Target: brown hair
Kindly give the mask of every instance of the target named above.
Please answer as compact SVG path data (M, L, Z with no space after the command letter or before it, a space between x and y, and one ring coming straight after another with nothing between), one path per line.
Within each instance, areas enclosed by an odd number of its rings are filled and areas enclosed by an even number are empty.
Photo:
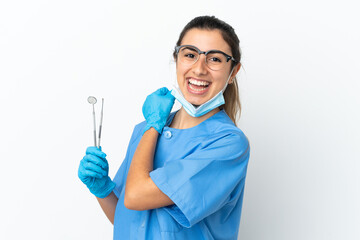
M180 46L182 40L185 35L189 30L194 28L210 30L220 30L223 38L231 48L232 55L238 63L232 62L231 69L240 63L241 57L241 51L239 46L240 42L234 30L230 25L219 19L214 16L199 16L190 21L184 28L180 34L179 38L175 46ZM225 111L234 123L236 126L236 123L241 114L241 106L237 81L236 77L235 77L232 84L228 84L228 85L224 93L225 103L221 108L226 110ZM174 59L176 60L176 51L174 51L173 54Z

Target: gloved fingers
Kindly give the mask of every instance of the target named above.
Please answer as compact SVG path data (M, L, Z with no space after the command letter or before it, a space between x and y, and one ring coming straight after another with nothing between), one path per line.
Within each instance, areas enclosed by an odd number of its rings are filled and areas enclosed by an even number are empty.
M106 171L99 166L91 162L85 161L83 164L84 169L87 171L89 171L97 173L103 175L101 176L105 176L107 175L107 171Z
M85 160L83 161L91 162L99 166L105 170L108 169L108 163L106 159L103 159L93 155L89 154L85 155L83 159Z
M107 155L98 148L94 146L91 146L86 149L86 154L91 154L97 156L101 158L105 158L106 156Z
M155 90L155 94L160 95L166 95L169 91L166 87L162 87L164 88L161 88L156 91Z
M85 165L86 162L82 161L81 160L80 165L78 171L78 175L82 182L83 181L86 185L88 180L85 180L89 177L102 178L103 176L102 174L89 170L86 169L84 165Z
M102 174L89 170L84 169L82 173L84 177L91 177L100 179L104 177Z

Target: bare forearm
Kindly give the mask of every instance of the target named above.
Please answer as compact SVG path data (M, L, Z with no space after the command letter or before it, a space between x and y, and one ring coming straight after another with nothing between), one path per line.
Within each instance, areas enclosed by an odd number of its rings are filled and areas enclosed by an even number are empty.
M151 128L145 132L140 141L134 154L129 170L126 183L126 188L125 196L136 195L136 192L141 191L141 186L145 186L147 181L150 177L149 174L153 169L153 162L154 154L157 142L158 132L153 128Z
M104 198L100 198L96 197L101 207L105 214L112 224L114 224L114 219L115 211L118 200L118 199L114 193L115 192L111 192L108 196Z

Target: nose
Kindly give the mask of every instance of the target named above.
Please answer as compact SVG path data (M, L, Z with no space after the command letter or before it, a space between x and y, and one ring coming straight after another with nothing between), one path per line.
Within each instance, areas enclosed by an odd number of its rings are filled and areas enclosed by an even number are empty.
M199 58L193 65L192 69L194 73L194 74L199 75L203 75L207 73L207 66L206 61L205 63L206 58L205 54L201 54L200 53Z

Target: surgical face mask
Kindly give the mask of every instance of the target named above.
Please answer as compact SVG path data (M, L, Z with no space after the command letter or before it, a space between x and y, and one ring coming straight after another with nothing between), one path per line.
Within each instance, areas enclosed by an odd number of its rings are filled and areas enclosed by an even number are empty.
M174 87L171 92L172 95L178 100L189 115L193 117L199 117L204 115L214 109L224 104L225 102L223 94L227 86L234 68L233 68L229 76L223 89L217 94L212 98L203 104L197 107L193 106L192 104L187 101L178 86L179 85L174 85Z

